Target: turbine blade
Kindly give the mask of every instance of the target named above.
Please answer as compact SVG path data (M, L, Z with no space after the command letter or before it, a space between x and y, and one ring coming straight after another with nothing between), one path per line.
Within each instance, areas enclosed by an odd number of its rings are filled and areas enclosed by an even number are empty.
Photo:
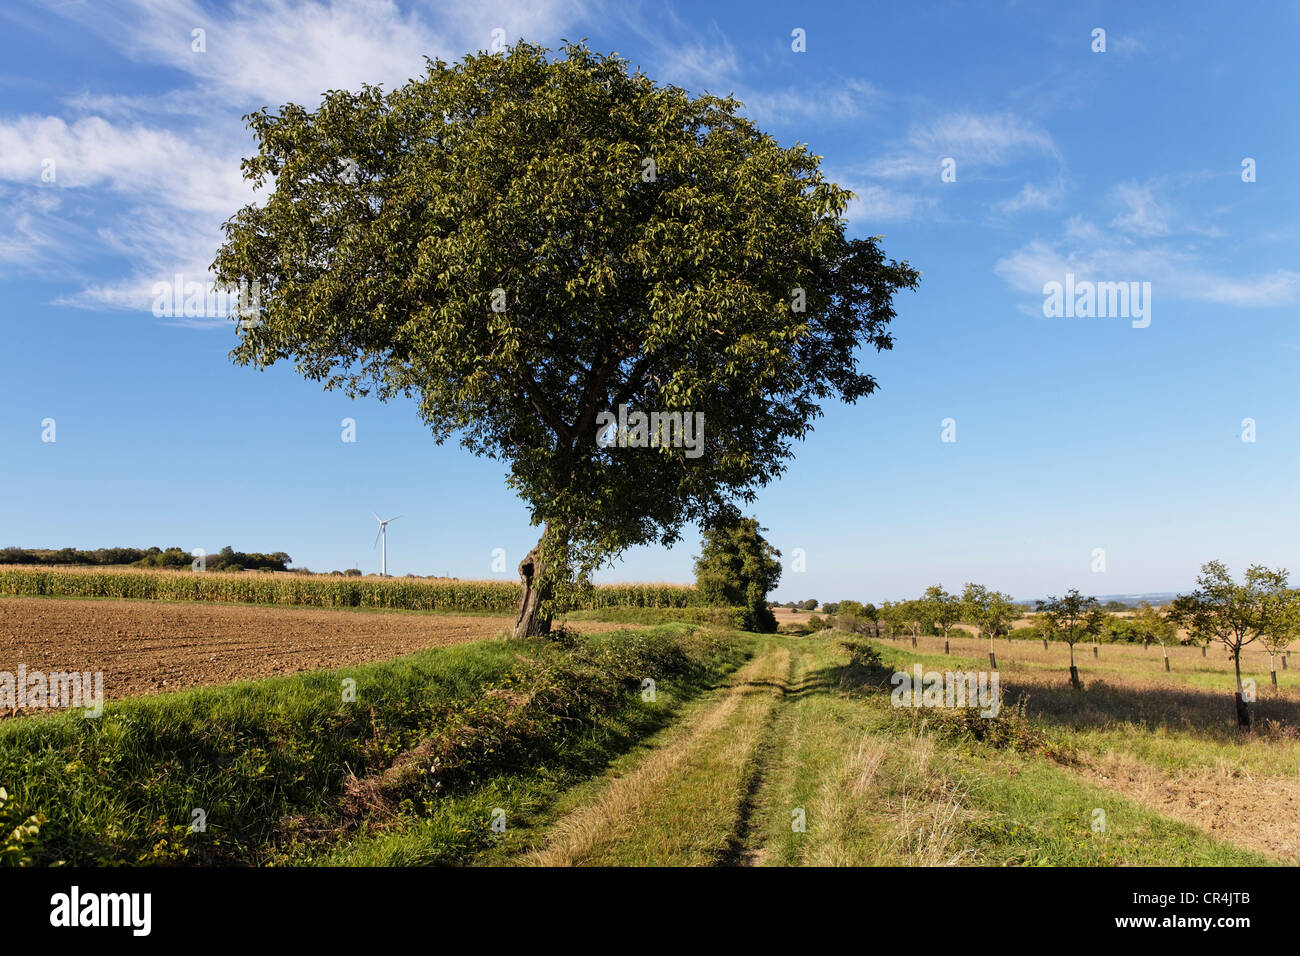
M372 549L378 546L380 536L382 533L382 526L381 529L377 534L374 542L372 545Z
M399 515L389 519L387 523L402 517L403 516L399 514Z

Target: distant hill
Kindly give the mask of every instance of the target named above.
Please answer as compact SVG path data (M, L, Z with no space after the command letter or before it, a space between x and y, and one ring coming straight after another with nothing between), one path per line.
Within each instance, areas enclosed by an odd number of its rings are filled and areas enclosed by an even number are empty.
M1113 602L1122 604L1128 607L1136 607L1144 601L1154 606L1166 604L1173 600L1179 592L1147 592L1132 594L1106 594L1096 595L1098 602L1103 605ZM1018 599L1017 603L1027 603L1033 605L1037 599Z

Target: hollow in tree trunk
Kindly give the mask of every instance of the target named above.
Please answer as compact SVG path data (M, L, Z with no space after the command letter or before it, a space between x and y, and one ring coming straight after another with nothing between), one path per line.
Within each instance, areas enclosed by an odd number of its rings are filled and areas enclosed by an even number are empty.
M552 620L550 616L542 611L542 603L551 597L552 587L549 575L545 574L540 553L545 536L544 532L543 537L521 562L518 569L521 579L521 597L513 634L514 638L522 638L546 635L550 633Z

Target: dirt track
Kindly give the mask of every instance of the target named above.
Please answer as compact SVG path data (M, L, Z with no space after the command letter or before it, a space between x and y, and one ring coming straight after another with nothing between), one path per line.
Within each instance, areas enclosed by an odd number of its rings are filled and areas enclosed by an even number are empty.
M24 662L29 671L103 671L105 698L112 699L382 660L423 649L498 636L514 622L507 617L341 611L318 609L6 597L0 599L0 670L13 672ZM579 630L603 631L618 625L583 622Z

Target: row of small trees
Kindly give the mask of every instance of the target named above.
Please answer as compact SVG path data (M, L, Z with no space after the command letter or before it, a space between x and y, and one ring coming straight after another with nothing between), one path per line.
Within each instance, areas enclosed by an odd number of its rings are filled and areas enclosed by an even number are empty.
M945 640L945 654L949 651L949 633L959 623L965 623L975 627L981 636L987 636L990 642L990 664L996 668L996 659L992 643L994 637L1009 632L1012 623L1023 610L1008 595L977 584L967 584L960 595L948 592L940 585L929 586L921 598L898 602L885 602L879 606L849 600L837 602L835 614L838 627L858 633L870 633L892 637L909 634L915 647L917 637L924 631L938 632Z
M1258 641L1269 654L1271 681L1277 687L1276 660L1300 634L1300 590L1289 587L1287 570L1250 566L1239 584L1219 560L1202 565L1194 592L1180 596L1163 609L1140 604L1129 624L1144 643L1158 643L1164 652L1165 668L1169 670L1168 645L1177 640L1180 627L1187 632L1189 641L1205 647L1214 642L1223 645L1234 664L1236 717L1241 728L1249 729L1250 715L1241 675L1242 649ZM1012 622L1026 610L1008 595L977 584L966 584L960 595L949 593L940 584L929 587L919 599L876 605L844 600L835 605L836 624L840 629L889 637L911 635L913 647L922 631L943 635L948 654L950 630L960 622L971 626L989 640L989 665L997 667L993 638L1011 633ZM1036 628L1046 644L1049 637L1066 642L1070 653L1070 684L1076 689L1083 689L1074 655L1074 644L1091 637L1097 657L1098 640L1112 617L1096 598L1072 589L1061 596L1038 601Z

